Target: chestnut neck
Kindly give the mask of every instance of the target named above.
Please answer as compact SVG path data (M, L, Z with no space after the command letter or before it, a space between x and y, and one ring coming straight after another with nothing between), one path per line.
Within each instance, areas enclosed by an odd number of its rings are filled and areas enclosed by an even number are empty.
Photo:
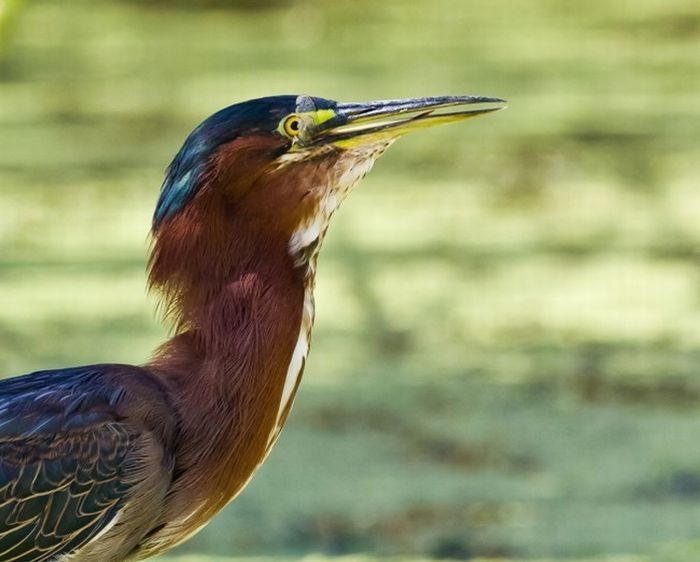
M171 389L171 397L179 418L179 436L174 452L174 478L158 544L175 544L215 514L242 489L268 453L285 420L297 386L289 390L289 372L297 383L303 369L312 319L307 317L314 275L312 258L300 259L299 248L289 246L293 234L312 204L299 178L307 170L300 165L282 175L259 163L271 159L256 150L245 152L258 141L252 138L221 148L193 198L180 211L155 225L149 267L149 286L162 296L162 311L174 327L175 335L158 349L147 367ZM196 469L206 464L208 471Z
M252 218L239 218L225 197L219 191L203 189L197 200L181 213L160 226L156 232L149 266L151 287L161 292L166 316L174 323L176 335L160 348L149 366L173 385L185 416L192 412L192 418L182 421L186 430L191 423L195 442L228 440L229 451L256 441L258 450L274 426L285 377L299 333L301 321L307 271L295 265L288 249L288 238L283 229ZM198 420L207 411L206 429Z
M149 264L149 286L162 296L162 312L173 325L177 334L189 334L197 344L197 351L211 358L235 353L235 343L230 336L237 336L252 323L271 319L267 315L281 315L293 301L301 305L303 297L303 282L306 272L296 266L289 252L289 235L281 228L237 212L224 195L212 189L203 189L196 201L180 214L161 225L155 233ZM257 313L253 319L247 315Z

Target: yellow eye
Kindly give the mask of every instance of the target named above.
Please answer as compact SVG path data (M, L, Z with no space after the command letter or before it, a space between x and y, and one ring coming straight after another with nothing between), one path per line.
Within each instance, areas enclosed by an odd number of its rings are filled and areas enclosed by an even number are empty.
M290 115L284 120L283 125L283 130L286 135L290 137L295 137L299 135L301 131L301 119L296 115Z

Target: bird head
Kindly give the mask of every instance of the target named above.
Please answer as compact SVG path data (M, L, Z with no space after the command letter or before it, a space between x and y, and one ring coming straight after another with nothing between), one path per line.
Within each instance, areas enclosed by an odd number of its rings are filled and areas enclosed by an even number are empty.
M452 96L346 103L304 95L283 95L252 100L230 106L210 116L192 131L168 168L153 219L153 232L156 245L152 261L152 281L154 285L165 284L173 268L159 267L159 263L186 262L192 282L220 271L227 276L233 260L240 262L244 253L260 252L284 244L295 266L307 262L318 247L331 215L354 184L368 172L376 158L395 140L406 133L440 124L457 122L503 108L504 100L480 96Z
M294 96L287 95L262 98L232 105L213 114L193 130L168 168L154 216L154 228L185 210L201 191L207 188L220 190L232 209L246 197L266 199L273 214L304 206L300 203L307 198L306 206L310 207L329 192L346 186L336 185L337 181L352 179L352 169L358 167L362 174L392 141L409 132L440 124L459 121L503 108L503 100L479 96L453 96L375 101L363 103L342 103L306 95ZM278 184L274 200L269 200L261 187L267 184ZM290 173L295 175L294 182L288 179Z

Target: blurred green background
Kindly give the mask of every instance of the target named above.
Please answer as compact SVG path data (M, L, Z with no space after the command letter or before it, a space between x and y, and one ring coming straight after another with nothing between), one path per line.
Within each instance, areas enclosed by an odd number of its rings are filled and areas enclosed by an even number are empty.
M282 441L245 493L200 534L171 555L181 562L248 560L374 562L378 560L477 559L632 562L700 560L700 170L700 6L696 0L592 0L587 2L487 0L40 1L0 0L0 372L9 376L36 369L103 361L142 363L166 334L152 314L153 301L143 290L147 231L163 170L189 130L209 113L232 102L273 93L307 93L345 100L468 92L509 98L507 112L406 138L391 149L336 216L319 263L315 340L300 394Z

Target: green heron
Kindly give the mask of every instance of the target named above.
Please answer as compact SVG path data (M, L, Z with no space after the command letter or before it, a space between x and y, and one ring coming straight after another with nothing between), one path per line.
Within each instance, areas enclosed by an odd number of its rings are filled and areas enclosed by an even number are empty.
M304 95L268 97L236 104L215 113L194 129L168 168L153 219L148 285L162 296L164 308L174 327L174 336L162 345L145 366L102 364L32 373L0 382L0 562L87 561L111 562L142 559L171 548L193 535L242 490L269 453L287 419L304 367L314 315L313 290L317 255L331 216L346 195L394 140L409 131L465 119L503 108L503 99L475 96L421 98L346 104Z

